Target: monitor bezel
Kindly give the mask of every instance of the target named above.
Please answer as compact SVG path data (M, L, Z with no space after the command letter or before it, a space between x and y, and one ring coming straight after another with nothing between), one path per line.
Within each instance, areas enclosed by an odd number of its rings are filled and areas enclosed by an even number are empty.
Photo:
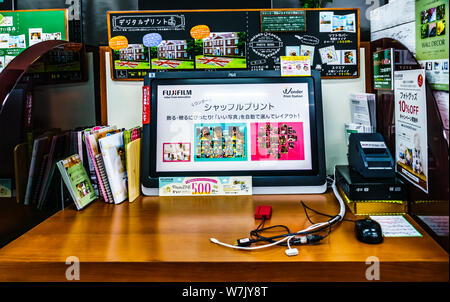
M312 169L304 170L254 171L211 171L189 172L156 172L156 148L157 118L150 118L150 124L143 124L143 135L141 169L141 179L143 188L158 188L159 184L158 177L197 176L237 176L242 175L253 176L253 187L285 187L308 186L322 186L326 182L324 141L323 130L323 121L320 74L313 70L311 77L280 77L279 72L263 73L247 72L235 73L223 72L219 73L205 72L200 73L192 72L150 74L145 78L144 86L151 86L150 109L150 117L156 117L158 105L156 86L160 84L203 84L208 83L212 84L235 83L307 83L309 96L310 112L312 163Z

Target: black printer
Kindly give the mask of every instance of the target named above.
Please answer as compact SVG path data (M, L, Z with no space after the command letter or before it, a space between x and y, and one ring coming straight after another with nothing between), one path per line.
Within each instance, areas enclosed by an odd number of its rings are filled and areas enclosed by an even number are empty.
M390 178L395 177L394 161L389 150L386 145L382 135L378 133L351 133L349 139L348 159L350 167L366 178Z

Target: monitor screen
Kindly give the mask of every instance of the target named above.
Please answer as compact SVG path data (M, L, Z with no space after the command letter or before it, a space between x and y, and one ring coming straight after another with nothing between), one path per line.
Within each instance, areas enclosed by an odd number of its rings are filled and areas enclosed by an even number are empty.
M190 174L202 171L267 171L312 170L310 112L310 101L308 83L288 82L281 83L274 79L265 83L251 83L247 78L224 83L219 80L193 80L183 84L183 80L156 84L157 105L156 154L156 172L185 172Z
M169 78L156 78L151 80L150 126L144 125L144 140L148 139L148 144L144 143L144 167L143 171L153 180L163 177L180 176L229 176L238 175L253 176L253 185L280 186L311 185L315 182L310 180L318 176L324 180L323 131L321 100L317 97L317 81L321 78L307 77L290 77L182 78Z

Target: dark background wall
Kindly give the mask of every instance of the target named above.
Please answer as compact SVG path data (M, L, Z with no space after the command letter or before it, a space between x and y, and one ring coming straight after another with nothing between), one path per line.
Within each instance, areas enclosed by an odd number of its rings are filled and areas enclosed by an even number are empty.
M124 10L138 10L138 0L80 0L81 6L81 14L83 38L85 44L94 46L107 45L107 19L106 15L107 11ZM75 2L71 0L17 0L16 9L40 9L63 8L68 8Z
M148 7L152 7L154 2L154 8L161 8L161 0L79 0L81 4L81 12L83 40L86 44L95 46L102 45L107 45L107 29L106 12L118 10L138 10L140 1ZM361 41L370 41L370 22L368 18L369 12L373 9L383 5L389 1L385 0L334 0L333 2L325 4L325 7L334 8L344 7L360 8L360 17ZM16 9L40 9L63 8L69 8L74 2L74 0L17 0L16 5ZM275 8L297 8L301 6L300 0L272 0L272 6ZM177 3L184 3L187 0L177 0L175 1L165 1L162 3L167 3L165 8L170 9L176 9L181 7ZM246 8L246 3L253 3L259 0L241 0L242 8ZM217 2L217 8L222 8L220 2ZM263 4L268 1L261 0ZM191 3L195 3L195 0L191 0ZM199 0L197 4L202 2ZM254 6L253 4L248 6Z

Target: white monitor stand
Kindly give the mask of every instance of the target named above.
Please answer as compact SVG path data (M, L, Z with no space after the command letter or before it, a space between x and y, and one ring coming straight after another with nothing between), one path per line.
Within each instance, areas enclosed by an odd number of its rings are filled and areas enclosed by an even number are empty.
M313 186L300 186L266 187L252 187L253 195L259 195L282 194L321 194L326 192L327 188L327 184L326 181L323 185ZM148 196L159 196L159 188L148 188L142 185L141 187L143 195Z

